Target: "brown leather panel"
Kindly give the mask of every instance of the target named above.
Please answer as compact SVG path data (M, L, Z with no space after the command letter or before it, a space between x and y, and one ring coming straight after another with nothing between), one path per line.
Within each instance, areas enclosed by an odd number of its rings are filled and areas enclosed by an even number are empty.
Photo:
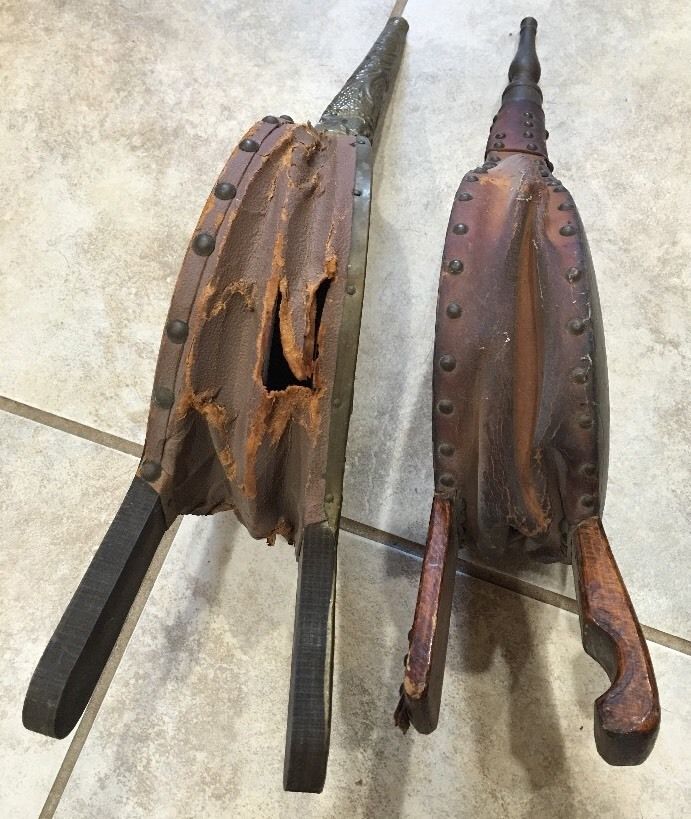
M485 156L498 152L518 152L537 155L547 158L545 118L541 105L531 100L524 99L505 102L502 106L491 128L486 147Z
M435 477L438 495L463 499L469 543L483 550L501 549L516 532L532 541L538 558L567 560L560 532L564 520L569 527L601 511L606 481L607 449L607 379L597 293L585 232L569 193L550 176L542 158L517 153L508 155L485 173L469 173L461 184L449 223L439 290L434 376Z
M167 518L186 513L205 514L232 508L253 536L272 539L278 531L292 541L306 525L323 519L324 473L336 352L350 245L355 149L352 137L318 132L310 126L282 122L277 126L261 122L245 136L260 143L257 151L235 150L219 180L233 183L238 192L230 202L210 196L194 236L204 232L215 236L215 247L208 257L198 255L192 240L175 289L168 320L188 321L189 331L184 344L174 343L164 331L158 363L143 460L162 464L162 475L152 483L162 497ZM175 400L168 410L155 401L161 387L173 390Z

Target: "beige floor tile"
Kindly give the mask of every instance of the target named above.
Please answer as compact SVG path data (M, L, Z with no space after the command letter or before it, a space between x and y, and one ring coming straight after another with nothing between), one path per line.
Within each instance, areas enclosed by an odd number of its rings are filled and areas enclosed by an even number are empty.
M321 796L284 794L281 784L296 568L291 549L282 542L271 549L248 538L229 515L210 520L185 520L58 809L57 817L263 817L578 817L682 817L691 809L687 775L691 759L690 658L652 645L664 709L663 725L656 750L644 766L633 769L611 769L596 755L592 737L592 702L606 687L604 673L582 653L576 616L462 576L458 578L441 724L433 736L402 735L391 725L414 602L419 562L352 535L342 534L339 566L335 698L331 757L325 791Z
M90 557L104 533L131 478L134 459L7 414L0 412L0 592L4 610L0 619L0 654L3 663L0 678L0 769L3 775L0 790L0 816L13 819L36 818L60 765L67 746L25 730L21 723L22 705L31 674Z

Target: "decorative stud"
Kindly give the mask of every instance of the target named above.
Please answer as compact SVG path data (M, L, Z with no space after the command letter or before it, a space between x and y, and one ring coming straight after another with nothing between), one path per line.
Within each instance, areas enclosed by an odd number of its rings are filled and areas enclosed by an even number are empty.
M170 320L166 326L166 333L169 339L174 343L184 343L188 334L188 325L185 321L179 320Z
M215 245L215 239L211 234L203 232L194 237L193 248L196 253L201 256L209 256L214 251Z
M294 122L293 118L288 115L280 115L280 119L292 124Z
M534 134L533 131L529 130L527 130L523 132L523 136L526 138L533 138Z
M159 386L154 389L153 398L156 404L163 409L169 409L173 405L175 398L173 391L163 386Z
M573 202L562 202L558 207L559 210L564 211L572 210L575 207Z
M356 189L353 190L353 196L358 197L359 197L362 195L362 191L361 190L356 188Z
M443 399L439 401L437 407L440 413L447 415L451 414L453 411L453 404L449 399Z
M567 270L565 275L568 281L572 283L579 280L582 275L582 271L576 267L572 267Z
M463 262L459 259L452 259L448 264L448 269L450 273L457 274L463 272Z
M454 476L449 473L445 473L440 476L439 483L443 486L449 488L455 486L455 480Z
M357 144L363 145L367 144L367 139L363 137L358 137L356 140Z
M346 286L346 291L348 295L354 295L356 292L356 288L354 285L350 284Z
M252 139L245 139L240 142L239 146L240 150L247 152L254 152L258 151L259 147L259 143Z
M527 111L523 113L523 116L531 118L534 117L534 113L530 111Z
M447 443L443 443L439 445L438 450L439 454L446 457L449 457L453 455L456 449L451 444Z
M333 401L333 407L336 408L340 408L340 407L342 403L340 398L335 398Z
M333 503L334 499L334 495L332 493L328 493L325 497L325 502L328 503Z
M471 173L466 176L466 180L471 182L475 182L479 180L477 175Z
M577 367L572 370L570 375L571 379L574 383L581 384L585 384L588 380L589 375L587 370L581 367Z
M479 166L474 169L474 172L479 174L486 173L487 169L483 166Z
M560 184L555 186L554 185L553 192L558 193L564 192L565 188L561 185Z
M227 182L219 182L214 189L214 193L217 198L223 200L232 200L236 195L237 191L235 186Z
M594 477L596 474L596 468L595 464L591 463L585 463L581 465L579 472L583 475L587 477Z
M467 192L462 192L458 194L457 199L459 201L469 201L473 199L473 195Z
M547 130L545 130L545 140L548 140L549 138L549 131Z
M584 330L586 325L585 321L579 318L574 318L569 321L567 325L569 332L575 335L580 335Z
M446 311L447 316L453 319L459 318L462 313L462 309L458 303L452 302L447 306Z
M468 233L469 227L463 223L459 223L453 226L453 233L459 235L463 235Z
M493 144L493 148L497 150L503 149L505 146L503 142L501 141L495 141Z
M456 366L456 359L451 355L442 355L439 361L439 364L442 370L449 372L453 371Z
M593 508L596 502L594 496L590 495L583 495L580 499L580 504L586 508Z
M145 481L152 482L159 478L161 474L161 466L159 463L152 461L145 461L140 468L140 474Z
M544 169L540 171L542 177L549 177L550 175L550 173L548 169Z
M262 121L268 124L275 124L273 125L279 124L279 120L276 116L270 115L264 117Z
M499 140L503 140L506 136L507 135L503 132L499 132L495 134L495 139Z
M588 429L592 428L593 424L593 419L591 415L586 413L583 413L578 416L577 421L579 426L584 429Z
M527 150L534 151L538 150L538 148L537 144L531 142L526 145Z
M572 236L576 233L576 229L572 224L568 224L563 226L560 230L560 234L563 236Z

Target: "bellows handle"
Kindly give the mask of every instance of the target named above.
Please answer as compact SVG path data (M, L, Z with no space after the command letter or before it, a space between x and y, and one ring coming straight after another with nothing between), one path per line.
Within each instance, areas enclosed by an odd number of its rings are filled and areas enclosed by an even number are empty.
M405 660L405 674L399 704L394 717L396 724L405 732L411 723L420 733L430 733L435 730L438 722L445 665L458 550L453 500L435 496L433 503L413 625L409 637L409 652Z
M141 478L135 477L114 519L46 648L32 677L25 700L22 717L25 728L56 738L64 738L75 727L92 694L167 527L158 493Z
M600 519L592 516L575 529L572 560L579 608L583 646L588 654L602 666L610 678L612 686L595 701L595 740L600 755L611 765L634 765L642 763L652 750L659 728L660 706L656 682L647 646L624 583L612 553Z

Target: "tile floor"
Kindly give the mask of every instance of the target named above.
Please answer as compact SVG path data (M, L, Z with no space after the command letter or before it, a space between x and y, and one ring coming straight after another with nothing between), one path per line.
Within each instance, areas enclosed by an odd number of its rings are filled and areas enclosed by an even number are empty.
M467 4L410 0L408 48L378 156L368 282L348 457L345 515L373 540L344 532L341 543L334 727L327 787L320 797L282 793L281 775L295 577L295 560L284 542L271 549L250 540L230 516L184 521L69 780L53 791L57 817L395 816L691 817L691 666L689 382L689 189L687 140L691 7L665 0L651 13L620 2ZM318 12L303 0L280 4L176 1L64 4L13 0L0 6L3 101L0 112L0 297L5 345L0 380L0 502L3 518L0 566L2 676L0 680L0 817L38 817L70 745L25 732L20 721L22 697L33 667L128 485L141 443L160 333L181 257L216 172L247 125L270 111L314 120L384 25L388 1L336 0ZM663 705L663 727L653 756L639 769L609 769L596 755L592 740L592 701L606 686L603 672L582 653L570 577L563 567L474 566L458 578L441 724L434 736L400 736L391 725L420 562L381 543L423 541L431 492L429 393L438 261L451 199L462 172L478 162L514 48L516 27L524 13L536 15L551 158L579 204L598 272L610 363L612 444L606 525L650 643Z

